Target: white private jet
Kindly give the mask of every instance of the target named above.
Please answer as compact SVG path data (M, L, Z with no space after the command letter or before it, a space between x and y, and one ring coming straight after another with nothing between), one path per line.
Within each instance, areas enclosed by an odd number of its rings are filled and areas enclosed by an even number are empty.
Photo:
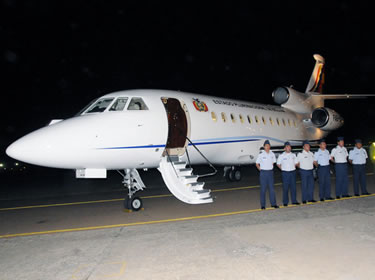
M362 98L370 95L353 95L345 94L325 95L321 94L324 78L324 58L319 55L314 55L316 63L305 93L289 87L277 87L272 94L274 101L281 106L266 105L212 96L163 90L129 90L112 93L103 96L91 103L77 115L67 120L53 120L50 124L23 137L9 146L6 151L9 156L18 160L32 164L48 167L70 169L76 169L76 178L106 178L108 170L124 170L124 183L129 192L125 205L128 209L139 210L142 206L141 198L133 196L136 192L145 188L137 169L158 168L165 183L173 195L182 201L191 204L209 203L213 201L209 191L203 188L205 182L197 182L198 176L193 175L191 165L204 164L224 166L230 180L239 180L241 176L238 166L254 164L265 139L269 139L273 147L282 146L286 140L295 146L301 144L303 140L317 141L343 125L343 120L338 113L324 106L324 99Z

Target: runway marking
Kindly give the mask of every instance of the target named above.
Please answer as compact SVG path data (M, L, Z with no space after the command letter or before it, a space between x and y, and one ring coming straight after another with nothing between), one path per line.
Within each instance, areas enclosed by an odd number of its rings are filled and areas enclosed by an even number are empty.
M93 278L98 280L102 279L102 280L116 277L117 278L123 275L125 271L126 266L126 262L124 261L117 261L113 262L106 262L98 264L94 263L84 264L79 265L75 271L73 273L71 280L86 279L89 275L90 279ZM114 273L112 265L115 265L117 270L118 269L118 265L121 265L119 271L115 272ZM105 270L107 274L99 274L97 273L102 271L100 270Z
M14 207L4 208L0 208L0 211L23 210L21 209L24 209L45 208L50 207L69 206L78 205L90 204L101 203L113 202L122 201L125 199L123 198L119 198L117 199L100 200L90 201L83 201L79 202L63 203L52 204L40 205L24 206ZM255 186L250 186L231 188L220 189L211 190L212 193L217 192L222 192L233 191L251 189L258 188L261 186L259 185L253 185ZM156 198L171 197L174 195L170 194L164 194L162 195L142 196L139 198L144 199L151 199ZM281 182L273 184L276 186L281 186L283 182ZM375 174L371 172L372 173L366 173L367 176ZM299 183L302 181L298 181L295 183ZM352 178L352 175L347 176Z
M50 204L42 205L24 206L5 208L0 208L0 211L19 210L24 209L43 208L50 207L67 206L78 205L91 204L100 203L113 202L122 201L125 199L123 198L120 198L116 199L100 200L90 201L86 201L76 202L66 203ZM257 188L261 187L259 185L255 185L253 186L240 187L221 189L211 190L211 192L220 192L233 191L249 189ZM163 195L142 196L139 198L146 199L160 198L167 197L173 197L173 195L171 194L165 194ZM274 185L280 185L283 183L277 183Z
M51 234L72 232L85 231L91 230L110 229L114 228L135 226L144 225L159 224L175 222L184 221L213 218L243 214L274 210L278 210L270 207L263 210L259 209L254 209L238 211L204 215L198 216L185 217L168 219L151 221L137 222L122 224L107 225L101 226L97 226L77 228L66 229L43 231L38 232L20 233L12 234L0 235L0 239L4 238L21 237L38 235ZM335 202L343 200L356 199L370 197L374 197L375 194L368 195L364 195L338 199L329 201L310 203L298 205L291 205L286 207L282 206L279 208L303 207L311 205L315 205L320 203Z

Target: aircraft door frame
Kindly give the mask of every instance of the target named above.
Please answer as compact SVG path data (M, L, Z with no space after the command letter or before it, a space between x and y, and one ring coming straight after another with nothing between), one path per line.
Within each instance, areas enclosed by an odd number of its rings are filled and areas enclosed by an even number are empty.
M174 97L162 97L161 100L162 101L167 115L168 125L168 133L165 151L164 150L163 156L166 150L169 155L175 155L180 156L184 155L189 142L186 137L190 138L191 128L191 124L190 115L186 103L182 100L178 98ZM184 123L186 119L186 129L182 128L182 132L180 129L181 128L177 126L178 122L183 121ZM169 103L172 109L168 110L168 101L172 101ZM175 107L179 104L179 108ZM185 135L181 135L181 132ZM184 114L182 118L182 113Z

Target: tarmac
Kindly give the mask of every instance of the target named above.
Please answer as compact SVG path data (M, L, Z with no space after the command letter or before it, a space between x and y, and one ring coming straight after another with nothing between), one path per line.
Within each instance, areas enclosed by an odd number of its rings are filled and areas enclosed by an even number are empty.
M206 179L206 188L210 188L215 199L214 203L203 205L190 205L180 202L169 193L156 170L141 173L148 189L141 194L145 210L129 213L123 211L123 197L127 194L120 184L121 178L112 173L107 180L75 180L70 172L45 169L30 171L22 176L2 177L0 208L0 279L237 279L371 279L375 271L373 263L375 255L375 195L348 198L297 206L282 207L280 172L275 173L275 187L279 209L268 208L264 211L259 209L259 189L257 172L254 167L242 168L243 178L241 182L226 182L221 174ZM375 193L373 167L369 163L367 180L369 192ZM205 167L197 167L197 172L205 172ZM316 201L318 197L318 185L316 181ZM332 176L332 190L334 190L334 176ZM352 195L352 182L348 187Z

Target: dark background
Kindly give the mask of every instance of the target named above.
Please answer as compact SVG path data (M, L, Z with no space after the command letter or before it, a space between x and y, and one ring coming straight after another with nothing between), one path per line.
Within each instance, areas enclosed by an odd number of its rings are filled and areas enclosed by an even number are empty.
M264 103L272 103L271 93L275 87L282 85L292 86L304 92L314 65L313 54L318 52L326 58L326 75L324 93L375 93L374 76L375 72L373 7L369 3L357 1L294 2L280 1L275 2L265 1L255 4L251 1L209 2L176 1L172 2L152 1L25 1L3 0L0 5L0 57L2 106L0 112L0 157L4 156L5 148L13 141L27 133L43 126L52 119L67 118L75 114L93 99L112 91L141 88L171 89L240 99ZM344 135L350 141L358 137L368 140L375 140L373 120L375 116L373 108L375 99L348 101L327 101L326 105L342 114L346 122L343 128L332 134L329 140L335 143L335 135Z

